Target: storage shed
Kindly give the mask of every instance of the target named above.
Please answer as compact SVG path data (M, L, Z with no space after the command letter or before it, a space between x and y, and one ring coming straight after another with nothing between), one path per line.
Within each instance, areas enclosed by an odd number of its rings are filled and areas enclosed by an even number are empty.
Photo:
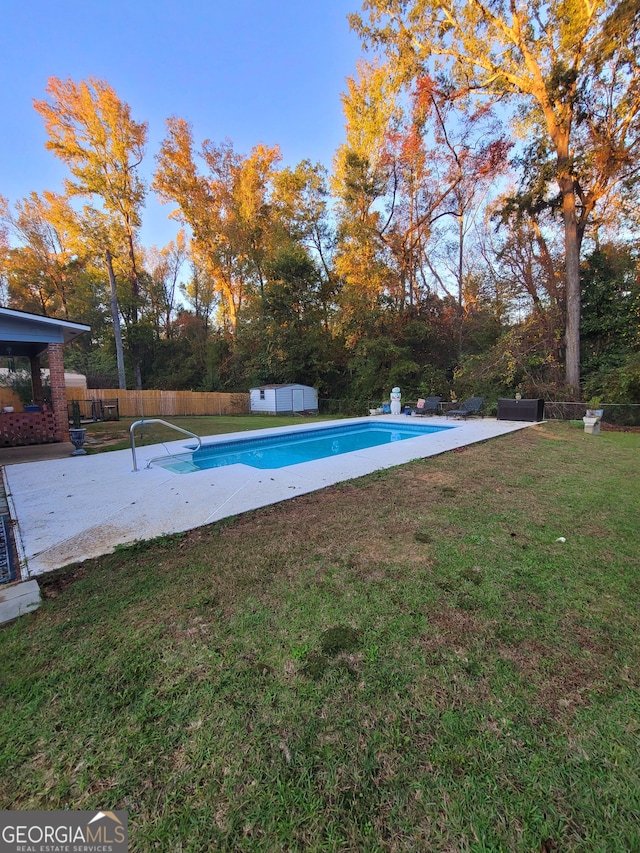
M310 386L294 383L289 384L272 384L250 389L250 413L287 414L292 414L298 412L309 412L318 413L318 397L316 389Z

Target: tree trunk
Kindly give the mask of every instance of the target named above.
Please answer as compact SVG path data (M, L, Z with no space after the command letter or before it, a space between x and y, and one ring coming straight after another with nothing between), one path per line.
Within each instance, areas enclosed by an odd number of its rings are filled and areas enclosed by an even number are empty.
M113 269L112 258L110 251L106 249L105 256L105 260L109 278L111 297L110 301L114 332L119 382L119 389L126 389L126 379L124 363L123 347L121 334L119 310L116 287L116 281Z
M132 339L130 343L130 352L133 364L134 382L136 390L142 390L140 347L137 337L138 318L139 314L140 287L135 254L133 231L127 219L126 225L129 257L131 268L130 274L132 301L132 324L133 330Z
M576 215L574 185L572 176L565 173L560 175L558 181L562 194L565 241L565 262L566 282L565 286L566 320L565 342L566 346L565 363L565 376L567 384L577 396L580 391L580 325L581 303L580 268L580 245Z
M459 327L458 332L458 355L461 360L464 341L464 249L464 225L463 210L459 206L458 213L458 257L457 261L458 295L458 305L457 310L459 315L458 320Z

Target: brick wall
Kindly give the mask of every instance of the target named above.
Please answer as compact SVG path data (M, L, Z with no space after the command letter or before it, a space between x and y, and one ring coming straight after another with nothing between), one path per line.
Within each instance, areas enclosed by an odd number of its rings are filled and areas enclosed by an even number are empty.
M49 440L65 441L69 440L69 431L63 357L63 348L62 344L49 343L48 348L51 395L51 401L55 419L55 437Z
M43 444L58 441L56 417L53 411L44 412L0 413L0 447L10 447Z

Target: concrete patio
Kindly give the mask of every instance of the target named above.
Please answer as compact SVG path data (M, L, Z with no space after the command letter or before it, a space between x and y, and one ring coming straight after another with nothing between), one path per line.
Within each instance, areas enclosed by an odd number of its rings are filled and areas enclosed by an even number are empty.
M329 458L270 470L260 470L241 464L185 474L171 472L156 465L145 469L146 461L165 452L180 452L190 443L188 439L140 448L137 453L139 471L133 472L130 450L75 457L64 457L32 462L3 462L8 503L14 526L23 579L113 551L115 546L199 527L236 514L285 500L376 471L497 437L533 425L487 418L464 421L436 418L433 424L456 427L446 431ZM280 432L283 428L203 438L203 442L231 440ZM386 416L384 422L406 422L406 416ZM294 431L313 428L308 423L283 429ZM371 419L361 418L347 421L353 423Z

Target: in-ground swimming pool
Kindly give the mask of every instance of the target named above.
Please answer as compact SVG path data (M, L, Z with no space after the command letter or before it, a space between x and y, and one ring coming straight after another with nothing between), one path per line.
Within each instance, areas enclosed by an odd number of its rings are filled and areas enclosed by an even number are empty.
M346 425L294 431L285 431L279 434L205 444L199 449L172 459L161 460L157 463L175 472L185 472L210 469L239 463L262 469L274 469L383 445L447 430L455 427L408 423L372 421Z

